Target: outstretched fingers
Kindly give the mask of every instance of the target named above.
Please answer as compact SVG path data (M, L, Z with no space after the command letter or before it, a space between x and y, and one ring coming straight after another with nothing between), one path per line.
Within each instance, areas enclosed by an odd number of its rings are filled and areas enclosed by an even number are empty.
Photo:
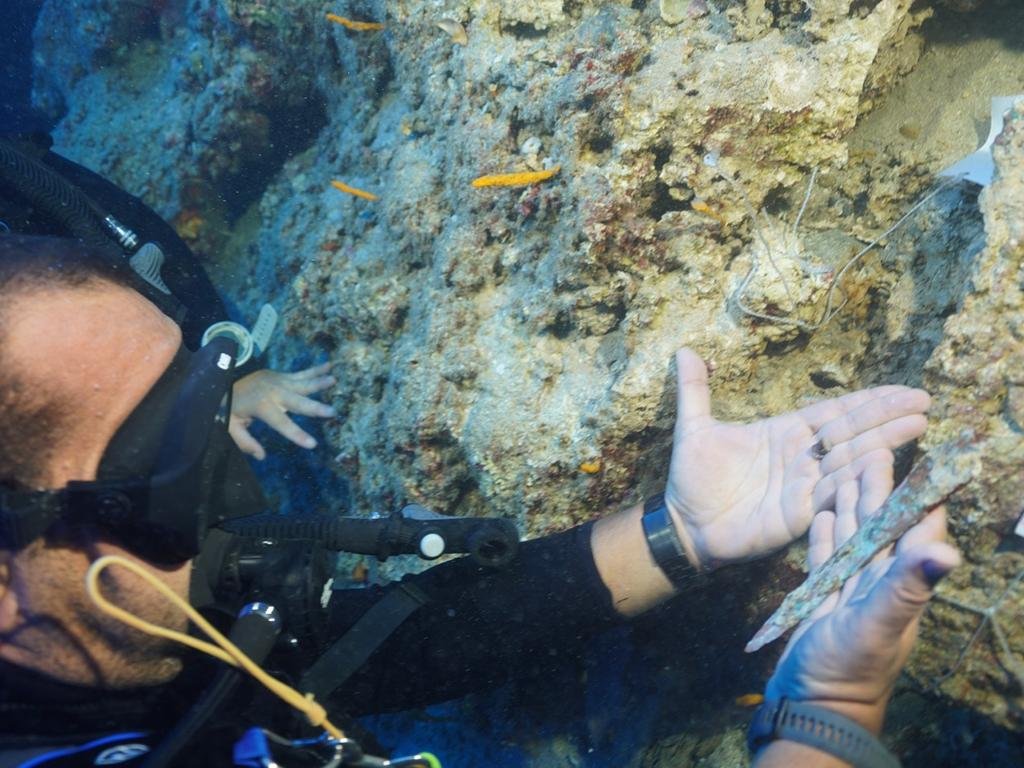
M300 395L308 395L317 393L329 388L335 384L337 380L332 376L326 375L300 379L291 379L286 381L282 388L286 391L290 391Z
M867 463L859 477L859 491L856 506L856 517L858 526L862 525L878 511L892 492L894 486L893 469L893 462L889 460L875 460Z
M320 418L333 418L336 414L335 409L327 404L293 392L283 392L281 398L281 404L287 411L301 415Z
M850 400L844 408L817 428L817 437L828 452L865 434L872 434L894 422L901 422L902 431L882 434L889 439L898 439L905 433L913 434L915 427L924 430L924 415L930 404L930 396L922 390L901 387L893 391L885 391L889 388L877 388L866 393L877 393L862 402ZM846 398L840 398L836 405L843 404ZM895 447L899 443L886 446Z
M837 518L836 514L830 511L823 511L815 515L810 527L808 545L808 565L810 573L826 562L839 544L836 540L836 526ZM808 626L816 619L831 612L834 608L839 598L839 592L830 595L812 614L806 622Z
M900 385L885 385L853 392L843 396L814 403L801 409L798 413L812 430L819 433L828 424L869 406L857 416L855 421L849 422L855 428L852 433L844 437L841 432L829 435L828 438L835 441L831 445L846 439L860 431L878 423L877 417L895 411L895 416L926 411L931 399L925 391Z
M249 431L246 423L239 419L231 418L229 424L229 433L236 444L245 454L252 456L256 460L261 461L266 458L266 452L261 443L255 439Z
M842 484L838 489L836 495L836 511L835 544L837 548L843 545L855 534L859 527L858 508L864 477L863 473L857 480L850 480ZM846 603L857 587L858 582L862 574L858 573L847 580L839 591L838 603Z
M326 376L334 365L334 363L329 361L321 364L287 374L288 378L292 380L303 380L314 379Z
M870 452L880 448L893 449L921 436L927 427L927 420L923 414L912 414L887 421L858 434L851 439L841 443L829 443L826 439L822 439L823 447L828 450L821 463L822 474L828 474Z
M313 437L298 426L288 415L284 410L277 407L268 407L261 410L259 416L266 424L284 437L302 448L311 449L317 447L317 442Z
M835 536L835 546L838 547L845 543L858 529L857 506L859 492L858 481L851 480L842 484L837 490L835 506L836 510Z
M872 478L884 477L874 467L878 465L887 465L891 468L893 461L892 451L886 448L880 448L869 452L825 475L816 483L812 496L812 507L814 511L818 511L835 508L837 491L843 484L852 480L859 481L862 474L872 468Z
M835 534L836 516L834 512L826 510L818 513L814 516L809 533L807 557L808 569L811 573L826 562L835 549Z

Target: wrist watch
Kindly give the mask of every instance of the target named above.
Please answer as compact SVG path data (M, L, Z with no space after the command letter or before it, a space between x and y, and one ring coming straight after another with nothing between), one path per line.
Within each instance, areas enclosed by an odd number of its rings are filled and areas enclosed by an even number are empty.
M873 734L855 722L827 708L783 698L780 701L763 703L756 713L748 731L747 746L753 754L776 738L801 743L827 753L858 768L900 768L899 760L883 746Z
M669 580L678 589L683 589L700 580L698 571L689 561L664 500L664 494L660 493L645 500L642 522L645 537L653 559Z

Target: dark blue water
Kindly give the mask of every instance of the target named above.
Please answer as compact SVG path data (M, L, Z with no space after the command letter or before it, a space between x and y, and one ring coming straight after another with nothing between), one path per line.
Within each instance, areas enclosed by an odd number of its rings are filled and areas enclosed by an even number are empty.
M0 11L0 131L33 129L47 127L32 114L30 106L32 30L43 0L7 0Z

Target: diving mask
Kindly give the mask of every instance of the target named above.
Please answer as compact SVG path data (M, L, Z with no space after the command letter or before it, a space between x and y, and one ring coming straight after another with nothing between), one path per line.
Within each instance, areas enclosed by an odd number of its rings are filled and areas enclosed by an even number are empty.
M96 525L135 554L153 562L170 564L190 559L199 552L209 529L231 518L262 512L267 507L251 468L227 432L231 389L235 376L234 366L235 344L221 337L192 354L182 345L165 371L119 429L104 452L94 481L72 481L62 489L43 491L0 490L0 543L18 549L44 533L57 519L71 525Z

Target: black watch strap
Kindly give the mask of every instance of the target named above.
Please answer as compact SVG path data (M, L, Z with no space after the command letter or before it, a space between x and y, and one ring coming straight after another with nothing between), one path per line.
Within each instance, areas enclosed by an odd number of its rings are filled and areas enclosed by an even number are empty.
M781 739L801 743L832 755L858 768L899 768L900 763L878 740L875 736L855 722L826 708L783 698L775 702L766 702L757 710L748 732L748 748L755 753L772 740Z
M673 585L680 589L693 585L699 578L698 571L692 566L676 531L670 514L664 500L664 494L658 494L646 500L642 520L643 529L650 552L655 562Z

